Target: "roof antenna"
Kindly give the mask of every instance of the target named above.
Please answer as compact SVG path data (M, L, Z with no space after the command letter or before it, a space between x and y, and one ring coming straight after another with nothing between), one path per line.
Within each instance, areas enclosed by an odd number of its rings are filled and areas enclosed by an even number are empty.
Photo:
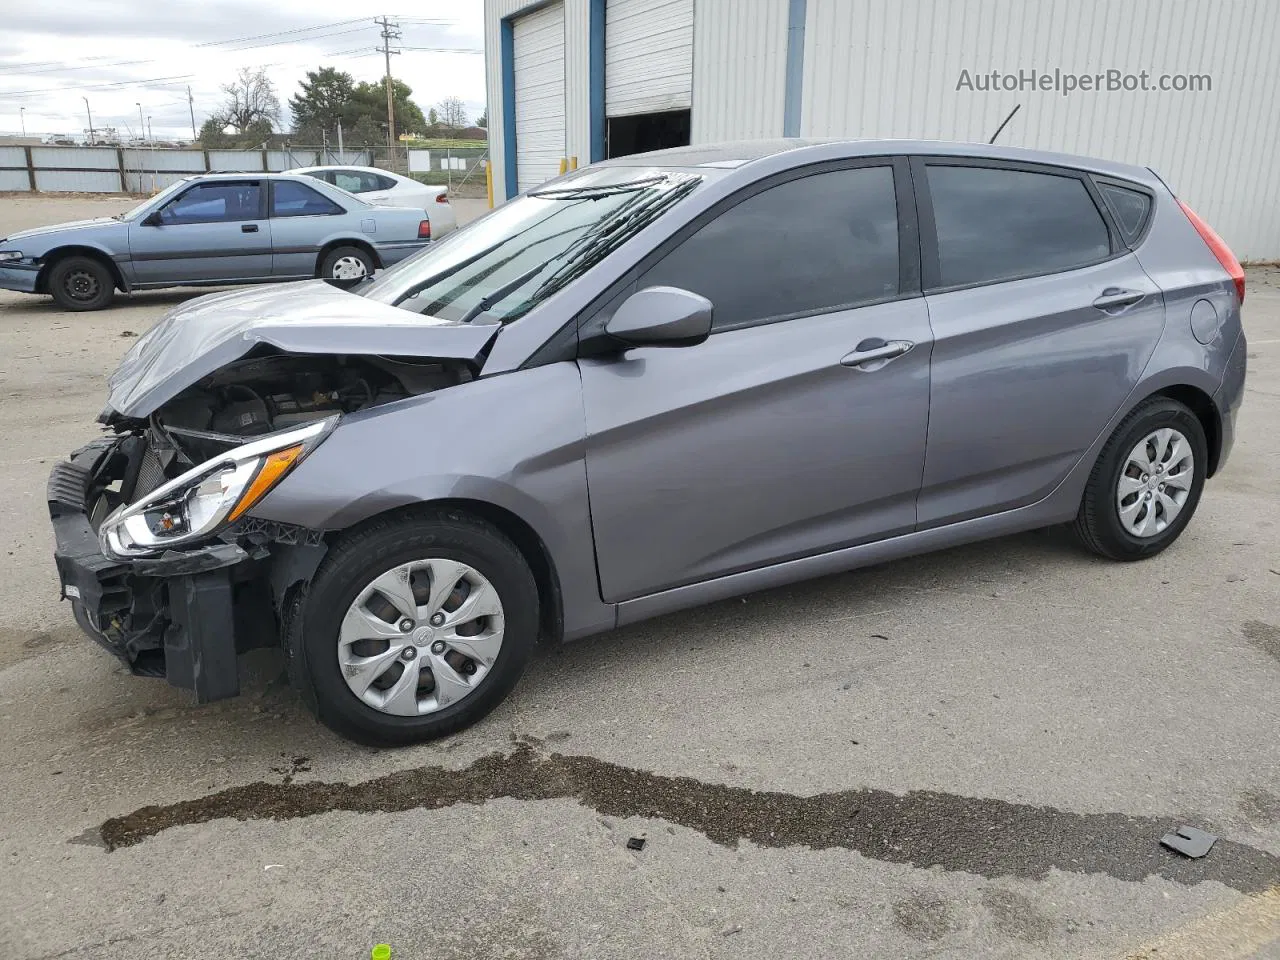
M1020 108L1022 104L1017 104L1000 125L990 139L987 144L993 144L1003 130Z

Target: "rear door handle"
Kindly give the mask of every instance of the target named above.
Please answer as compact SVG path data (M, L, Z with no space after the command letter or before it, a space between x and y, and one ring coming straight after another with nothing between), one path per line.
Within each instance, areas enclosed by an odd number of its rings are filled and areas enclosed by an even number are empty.
M869 371L880 369L888 362L908 352L914 347L914 343L900 340L888 341L878 338L868 338L860 342L853 351L844 356L840 361L841 365Z
M240 230L244 233L255 233L259 231L259 226L256 224L243 224Z
M1115 287L1108 287L1092 302L1096 308L1106 311L1111 311L1137 304L1145 298L1146 294L1142 291L1126 289Z

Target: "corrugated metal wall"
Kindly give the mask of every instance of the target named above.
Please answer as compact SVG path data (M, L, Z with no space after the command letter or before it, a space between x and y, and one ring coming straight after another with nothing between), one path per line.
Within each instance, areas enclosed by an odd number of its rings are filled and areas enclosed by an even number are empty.
M610 117L633 114L690 108L692 79L694 0L607 0L605 22L605 95L606 115Z
M30 190L30 180L26 169L0 169L0 191L26 192ZM25 149L21 146L0 146L0 168L26 168L26 156Z
M694 36L691 138L695 144L730 139L776 137L782 134L785 82L788 13L788 0L751 0L750 15L746 15L741 0L696 0L694 7Z
M1280 77L1280 8L1271 0L1081 0L1027 3L1016 0L969 0L951 5L924 0L807 0L801 134L810 136L907 137L986 141L1016 104L1022 107L1000 136L1000 143L1084 154L1154 167L1222 235L1242 259L1280 258L1280 168L1274 161L1280 142L1280 113L1273 106ZM1210 92L1135 92L1024 90L989 92L956 89L964 69L972 75L1052 70L1083 74L1118 70L1126 73L1209 74L1213 80ZM700 107L695 95L695 132Z

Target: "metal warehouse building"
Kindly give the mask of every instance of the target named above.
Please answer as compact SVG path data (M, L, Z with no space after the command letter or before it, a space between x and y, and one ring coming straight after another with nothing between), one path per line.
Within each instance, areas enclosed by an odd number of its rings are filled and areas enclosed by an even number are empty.
M1280 4L1269 0L631 0L485 0L486 66L495 196L499 201L535 186L570 165L667 146L759 137L902 137L986 142L1014 109L997 142L1081 154L1151 166L1230 243L1241 260L1280 260L1280 108Z

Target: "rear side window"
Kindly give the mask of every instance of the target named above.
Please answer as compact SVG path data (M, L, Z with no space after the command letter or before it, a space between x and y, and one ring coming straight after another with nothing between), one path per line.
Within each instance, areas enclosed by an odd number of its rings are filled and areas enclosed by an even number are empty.
M271 216L275 218L305 216L314 216L335 215L345 213L344 209L315 190L300 182L285 180L276 180L273 186Z
M937 235L941 287L993 282L1068 270L1102 260L1110 255L1109 233L1104 220L1083 182L1075 177L984 167L927 165L927 175Z
M378 185L378 189L383 190L390 190L396 186L396 181L384 175L376 175L375 179Z
M640 278L638 286L671 285L699 293L713 302L715 328L736 327L759 321L834 310L892 298L899 293L898 224L892 167L853 168L812 175L771 187L739 203L699 229Z
M354 194L372 192L382 189L379 182L381 178L376 175L361 171L335 170L333 174L333 183L340 188Z
M1127 243L1132 243L1140 237L1144 230L1151 211L1151 198L1144 192L1119 186L1115 184L1100 182L1097 186L1114 217L1123 237Z

